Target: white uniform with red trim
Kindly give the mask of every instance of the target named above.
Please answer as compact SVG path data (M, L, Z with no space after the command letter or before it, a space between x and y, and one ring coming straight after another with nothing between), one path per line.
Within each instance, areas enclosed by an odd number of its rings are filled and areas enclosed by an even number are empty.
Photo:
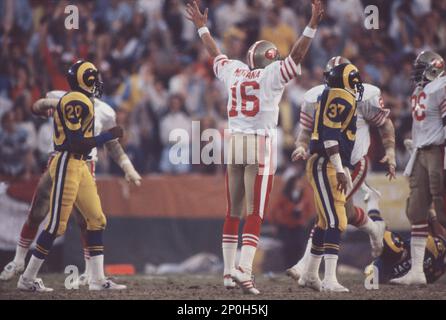
M116 113L110 105L99 99L95 99L94 108L95 106L95 116L94 131L94 135L98 135L102 132L106 131L116 126ZM97 154L97 150L98 149L94 148L89 155L92 159L88 161L91 163L91 171L94 176L95 163L98 159ZM49 91L46 96L47 98L60 99L67 91ZM53 146L51 143L50 153L54 152Z
M413 146L416 148L432 145L442 145L445 139L442 119L446 114L446 76L438 78L426 85L424 88L419 86L415 89L411 98L411 103L413 120L412 131Z
M412 128L412 140L415 151L416 149L432 145L443 145L445 140L443 117L446 117L446 76L442 76L427 84L424 88L420 86L416 87L411 97L411 104L413 121ZM417 153L413 152L405 170L405 175L410 176Z
M267 205L272 183L272 178L275 172L276 140L275 130L277 126L279 113L279 106L286 84L301 74L300 65L296 65L292 58L288 57L282 61L275 61L263 69L252 70L243 62L236 60L231 60L225 55L220 55L215 58L213 67L216 77L224 83L227 91L228 99L227 109L229 129L232 135L241 134L251 135L256 134L259 147L259 153L257 159L259 167L252 190L243 191L249 193L253 192L253 214L258 215L262 218ZM228 208L237 200L232 199L227 189ZM236 149L236 155L244 155L243 149ZM230 153L228 159L234 159ZM246 185L237 187L246 188ZM230 181L232 177L228 177Z
M225 55L220 55L215 58L213 67L216 77L224 83L227 89L228 101L227 107L228 115L229 129L232 133L236 132L247 133L255 133L263 135L268 135L270 131L276 128L278 122L279 108L279 103L287 83L302 73L300 65L296 65L292 58L288 57L282 61L277 61L272 63L265 68L252 70L243 62L236 60L231 60Z
M391 111L384 108L383 100L381 96L381 92L378 87L368 84L364 84L364 92L362 101L358 102L357 107L358 112L357 119L357 129L355 142L351 157L351 163L356 167L352 175L353 187L348 197L354 193L365 179L367 168L367 162L366 157L370 144L370 126L379 127L383 125ZM319 85L307 91L304 96L304 102L301 109L300 120L300 125L307 130L312 130L314 114L319 97L322 93L325 87L324 85Z

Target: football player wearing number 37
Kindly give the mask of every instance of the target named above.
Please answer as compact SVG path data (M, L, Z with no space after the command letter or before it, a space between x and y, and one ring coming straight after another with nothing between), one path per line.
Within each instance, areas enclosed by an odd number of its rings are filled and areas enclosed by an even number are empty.
M257 245L259 240L261 226L267 206L270 191L274 174L275 131L278 119L279 106L286 84L299 76L301 72L300 64L308 51L318 25L324 14L323 6L320 0L313 0L312 5L312 14L308 25L301 36L294 45L290 53L285 59L281 59L276 46L271 42L260 40L253 44L248 51L246 62L230 59L221 52L206 26L208 14L208 9L201 11L196 0L187 5L187 18L194 23L205 47L214 61L213 67L216 77L225 84L228 96L228 105L227 105L229 129L231 133L227 163L226 185L227 211L223 229L222 244L224 263L224 286L229 289L239 285L246 294L259 294L252 279L252 267ZM243 215L244 204L246 204L246 217L243 231L241 253L238 267L235 264L240 220Z

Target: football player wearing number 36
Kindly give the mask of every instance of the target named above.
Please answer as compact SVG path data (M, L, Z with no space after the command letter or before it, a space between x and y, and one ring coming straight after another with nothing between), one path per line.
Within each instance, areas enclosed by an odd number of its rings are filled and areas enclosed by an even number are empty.
M415 88L411 98L413 122L412 127L413 151L404 173L409 179L410 193L407 203L407 216L412 226L410 243L411 265L410 271L402 277L391 280L391 283L405 285L423 285L427 283L423 267L424 255L429 232L428 217L429 210L432 203L438 216L438 220L442 225L446 226L445 208L443 199L444 193L444 154L446 115L446 89L445 62L441 56L431 51L422 51L416 59L414 65L413 79L415 83Z
M214 61L213 67L216 77L225 84L228 96L228 103L227 107L229 128L231 134L228 152L226 182L227 212L223 229L222 244L224 263L224 287L234 288L237 282L244 292L250 294L259 294L252 279L252 267L257 245L259 240L261 226L266 209L274 175L275 130L277 125L280 101L287 83L300 75L301 71L300 65L309 48L317 27L324 14L323 6L320 0L313 0L312 5L312 15L309 23L287 57L282 60L274 43L262 40L258 41L251 46L247 54L247 64L241 61L231 60L221 52L206 26L208 13L208 8L201 12L196 0L187 5L187 18L194 23L205 47ZM239 266L235 265L240 219L243 215L244 202L246 206L246 217L243 230L241 252Z

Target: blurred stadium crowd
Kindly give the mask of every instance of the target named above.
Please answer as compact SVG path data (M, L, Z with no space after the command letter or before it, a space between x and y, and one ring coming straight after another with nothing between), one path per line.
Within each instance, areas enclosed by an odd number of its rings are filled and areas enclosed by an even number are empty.
M122 142L140 173L178 173L195 172L212 173L222 170L221 166L173 166L168 162L169 132L176 128L190 129L192 120L201 120L201 129L216 128L223 130L226 126L226 94L212 74L212 64L205 52L193 26L183 15L186 0L98 0L94 1L0 0L0 175L25 176L40 172L45 165L51 140L51 120L37 119L30 114L31 104L52 89L68 90L64 75L69 65L79 58L91 60L100 68L105 85L104 100L116 110L118 123L126 129L126 136ZM409 99L412 88L410 77L412 61L424 48L434 50L445 56L446 44L446 0L431 0L329 0L327 6L327 18L320 27L304 65L302 78L289 85L281 105L280 118L280 145L283 151L279 161L282 170L289 165L289 155L293 149L304 91L322 82L323 67L331 56L342 55L350 59L359 67L364 81L381 87L386 107L391 109L391 116L397 131L397 161L399 169L403 169L408 157L402 141L410 134L411 122ZM209 27L230 58L244 59L247 48L258 39L270 40L277 45L282 56L286 56L305 26L311 10L311 0L202 0L200 5L209 7ZM380 30L364 30L364 9L369 3L379 6ZM80 16L80 30L66 30L64 9L69 4L78 5ZM120 170L101 152L98 173L120 174ZM375 135L370 152L373 170L381 170L379 159L382 154Z

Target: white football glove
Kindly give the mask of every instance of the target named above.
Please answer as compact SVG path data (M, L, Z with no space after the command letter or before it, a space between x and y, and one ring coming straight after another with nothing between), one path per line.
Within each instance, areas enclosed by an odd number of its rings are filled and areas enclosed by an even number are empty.
M293 152L291 157L292 161L305 160L308 158L308 154L304 147L302 146L298 146Z

